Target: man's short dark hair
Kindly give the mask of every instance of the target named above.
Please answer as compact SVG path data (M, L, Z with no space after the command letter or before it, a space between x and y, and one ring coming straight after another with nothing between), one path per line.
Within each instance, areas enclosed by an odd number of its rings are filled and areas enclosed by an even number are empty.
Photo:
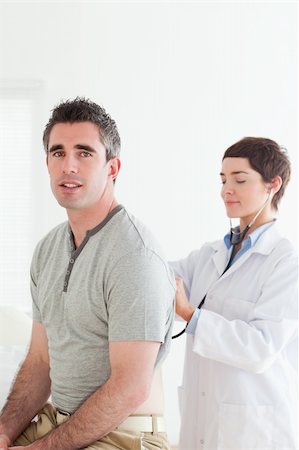
M282 180L282 185L279 191L274 196L272 200L272 206L276 211L278 208L278 204L284 194L285 189L290 179L291 171L290 162L286 150L274 141L267 138L245 137L227 149L224 154L223 159L227 157L240 157L247 158L251 167L261 175L265 183L270 183L275 176L280 176Z
M73 100L69 100L63 101L52 110L52 114L45 128L43 135L43 143L45 151L48 152L49 137L52 129L57 123L69 123L90 122L98 127L100 139L106 150L106 155L107 161L115 157L119 156L121 143L117 127L115 121L106 113L105 109L90 100L83 97L77 97Z

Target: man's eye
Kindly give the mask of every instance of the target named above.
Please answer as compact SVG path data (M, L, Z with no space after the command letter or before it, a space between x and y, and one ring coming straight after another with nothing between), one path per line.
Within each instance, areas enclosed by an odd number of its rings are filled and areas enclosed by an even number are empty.
M245 183L247 181L243 180L237 180L236 182L239 184Z
M59 151L55 151L57 152L52 152L52 156L55 157L59 157L63 156L63 152Z
M224 184L225 184L226 180L222 179L221 178L221 183Z
M82 151L81 154L84 158L86 158L92 156L90 152L86 151Z

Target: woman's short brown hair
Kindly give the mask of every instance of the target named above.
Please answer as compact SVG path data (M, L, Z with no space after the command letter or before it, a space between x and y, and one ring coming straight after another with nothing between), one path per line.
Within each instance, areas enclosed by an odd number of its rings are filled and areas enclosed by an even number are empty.
M272 206L276 211L278 208L278 204L284 194L285 188L290 179L291 169L290 162L286 150L280 146L274 141L267 138L245 137L228 148L225 152L222 160L228 157L238 157L247 158L251 167L260 174L266 183L270 183L275 176L280 176L282 180L282 185L279 191L274 196L272 200Z

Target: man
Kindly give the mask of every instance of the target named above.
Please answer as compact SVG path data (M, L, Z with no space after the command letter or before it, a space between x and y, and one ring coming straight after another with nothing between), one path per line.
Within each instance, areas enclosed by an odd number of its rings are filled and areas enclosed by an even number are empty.
M117 202L114 195L114 184L120 169L120 140L115 123L101 107L88 100L77 98L63 103L55 108L45 129L43 137L52 191L58 202L67 211L68 221L56 227L38 245L34 254L31 269L31 285L33 304L33 325L31 342L27 357L20 369L0 418L0 448L43 450L106 449L168 449L162 415L163 410L159 372L155 367L165 356L169 343L173 313L173 302L175 290L173 279L156 243L148 231ZM51 392L52 404L47 403Z

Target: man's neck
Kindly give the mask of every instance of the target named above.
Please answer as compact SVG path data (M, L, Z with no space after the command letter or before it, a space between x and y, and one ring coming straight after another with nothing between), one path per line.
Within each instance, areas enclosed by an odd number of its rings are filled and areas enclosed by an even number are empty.
M86 235L86 232L94 228L104 220L107 216L118 204L114 196L110 201L100 205L98 204L94 205L88 209L76 210L67 210L68 219L72 232L74 236L74 240L76 247L79 247Z

